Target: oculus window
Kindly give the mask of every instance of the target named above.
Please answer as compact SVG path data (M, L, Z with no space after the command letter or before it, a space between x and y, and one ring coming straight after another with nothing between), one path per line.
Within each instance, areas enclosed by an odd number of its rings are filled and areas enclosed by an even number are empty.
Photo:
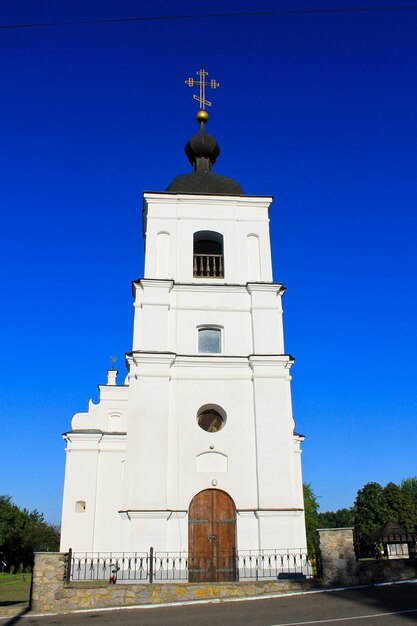
M197 420L198 424L201 428L207 432L212 433L217 432L223 428L226 422L226 415L222 408L217 406L215 408L212 406L207 406L200 409L197 415Z
M221 353L221 330L216 328L200 328L198 331L198 353Z

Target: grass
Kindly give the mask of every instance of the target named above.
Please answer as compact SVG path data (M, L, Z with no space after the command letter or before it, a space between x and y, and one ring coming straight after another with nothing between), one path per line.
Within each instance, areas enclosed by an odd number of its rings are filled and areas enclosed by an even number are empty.
M13 575L12 574L0 574L0 607L22 604L26 604L29 600L31 578L31 574L19 574Z

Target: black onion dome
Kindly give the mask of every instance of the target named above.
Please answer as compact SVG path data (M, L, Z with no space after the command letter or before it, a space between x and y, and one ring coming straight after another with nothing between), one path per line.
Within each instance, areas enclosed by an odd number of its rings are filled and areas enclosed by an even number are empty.
M224 195L245 195L239 183L233 179L210 171L203 172L199 171L177 176L166 189L167 192L180 193L198 193Z
M220 149L215 138L207 133L202 125L199 131L190 139L185 148L185 152L190 162L193 167L199 157L208 159L211 164L214 164L220 153Z
M208 134L205 129L204 125L208 118L207 112L201 111L197 114L197 120L200 124L200 130L190 139L185 148L185 152L194 170L190 173L177 176L166 189L167 192L182 193L196 193L226 195L244 195L240 184L232 178L217 174L212 171L212 166L216 161L220 153L220 149L215 138Z

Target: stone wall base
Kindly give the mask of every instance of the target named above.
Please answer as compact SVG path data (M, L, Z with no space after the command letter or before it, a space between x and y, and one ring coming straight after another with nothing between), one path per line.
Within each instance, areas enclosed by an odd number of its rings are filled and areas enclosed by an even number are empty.
M109 584L105 581L88 581L65 583L65 567L66 555L62 553L36 553L34 567L31 609L38 612L66 612L77 609L95 609L105 607L116 607L219 598L241 598L260 595L285 593L289 591L309 590L317 586L317 581L312 579L304 581L256 581L213 583L189 583L185 582L171 583L125 583Z
M335 542L336 535L331 535L327 548L322 555L321 567L323 580L311 579L303 581L254 581L214 583L127 583L121 582L114 585L103 581L65 582L66 555L62 553L35 553L35 564L33 574L31 609L38 612L66 612L78 609L91 609L140 605L211 599L243 598L268 594L277 594L343 585L371 584L376 582L402 580L417 578L417 561L401 561L357 562L350 553L348 537L349 533L345 533L345 550L342 549L343 542ZM322 541L323 549L327 541Z
M323 577L322 582L324 586L338 586L361 585L416 579L417 577L417 561L407 561L403 560L393 561L360 561L352 560L336 559L332 561L323 563Z
M39 594L32 602L32 610L44 612L51 611L65 612L77 609L95 609L103 607L113 607L143 605L198 600L245 597L284 593L289 591L313 589L314 585L311 581L302 582L248 582L239 583L200 583L128 584L122 583L114 585L105 584L79 583L65 585L59 590L55 590L53 597L46 597L46 594Z

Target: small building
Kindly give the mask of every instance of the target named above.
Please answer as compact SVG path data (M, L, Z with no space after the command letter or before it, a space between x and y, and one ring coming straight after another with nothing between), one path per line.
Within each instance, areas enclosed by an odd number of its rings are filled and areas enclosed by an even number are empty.
M410 532L396 522L392 521L388 521L370 535L370 540L376 547L376 551L381 550L388 559L403 559L414 558L416 553L416 548L417 534Z

